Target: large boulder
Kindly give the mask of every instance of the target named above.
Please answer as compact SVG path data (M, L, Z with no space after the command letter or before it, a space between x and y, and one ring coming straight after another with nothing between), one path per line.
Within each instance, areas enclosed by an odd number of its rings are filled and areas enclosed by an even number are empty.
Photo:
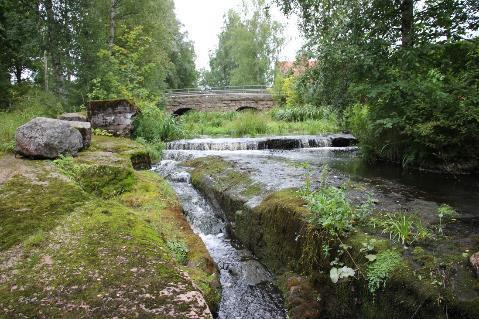
M43 158L52 159L57 158L61 155L76 155L79 150L83 148L83 139L80 131L63 121L47 118L36 118L19 127L16 132L16 153L31 158Z
M68 121L65 120L61 121L72 127L76 129L81 133L82 137L83 146L81 150L86 149L91 145L92 133L92 128L90 123L89 122L77 121Z

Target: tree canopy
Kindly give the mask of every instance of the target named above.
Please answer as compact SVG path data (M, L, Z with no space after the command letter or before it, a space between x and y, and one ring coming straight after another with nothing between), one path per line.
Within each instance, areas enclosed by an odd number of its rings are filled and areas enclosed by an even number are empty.
M219 36L217 49L210 56L210 70L204 73L204 83L213 86L263 85L271 83L273 78L273 66L284 41L281 34L283 28L279 22L273 20L263 0L254 0L244 3L242 13L232 10L226 14L223 29Z
M118 55L121 50L128 50L128 54L141 54L143 61L137 61L138 65L116 65L124 71L117 84L125 84L124 88L131 84L129 76L134 77L139 75L131 74L125 77L125 72L140 70L141 64L155 66L142 80L141 85L155 93L167 88L188 87L195 84L197 75L194 64L194 52L193 47L186 34L181 32L181 26L175 16L173 0L100 0L96 1L78 0L55 1L51 0L0 0L0 42L2 49L0 56L0 92L11 92L2 96L4 103L12 97L11 77L15 84L29 83L40 86L73 103L82 103L94 89L98 92L98 85L107 84L108 71L105 62L114 60L118 63L132 63L133 59L127 60L118 59ZM147 40L139 49L142 53L136 52L137 48L129 46L128 37L137 37ZM113 92L109 94L118 94L122 91Z

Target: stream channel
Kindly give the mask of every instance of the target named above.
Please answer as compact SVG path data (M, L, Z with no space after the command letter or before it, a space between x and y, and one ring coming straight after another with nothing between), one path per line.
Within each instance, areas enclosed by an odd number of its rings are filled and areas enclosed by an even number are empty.
M381 200L388 210L415 208L428 214L437 208L438 203L446 203L452 206L459 212L457 228L453 231L465 238L477 231L479 224L479 180L473 176L452 177L415 171L406 172L392 165L379 165L369 166L361 161L352 136L339 134L327 136L304 136L294 137L198 139L172 142L168 144L163 161L153 169L166 178L175 190L183 206L183 210L195 232L200 235L220 271L222 290L222 298L218 314L220 319L287 318L282 297L278 289L274 284L274 276L256 259L254 255L229 237L224 213L207 200L193 187L188 169L180 165L181 161L208 156L217 156L233 163L237 169L247 173L269 193L282 189L303 186L309 174L314 186L319 184L322 167L326 164L331 168L330 180L332 184L340 185L352 180L368 185L368 191ZM258 205L264 197L260 196L251 200L247 204L253 206ZM365 194L357 194L357 198L364 198Z

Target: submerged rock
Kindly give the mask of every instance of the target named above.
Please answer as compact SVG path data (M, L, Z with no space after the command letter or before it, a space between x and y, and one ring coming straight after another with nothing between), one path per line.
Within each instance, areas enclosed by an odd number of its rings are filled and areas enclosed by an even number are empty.
M64 121L46 118L36 118L19 127L16 132L16 153L27 157L36 158L41 158L54 159L66 154L75 156L83 146L83 137L79 130L71 126Z
M185 172L177 172L179 173L175 173L170 176L170 180L171 180L174 182L187 183L191 181L191 177L189 173Z

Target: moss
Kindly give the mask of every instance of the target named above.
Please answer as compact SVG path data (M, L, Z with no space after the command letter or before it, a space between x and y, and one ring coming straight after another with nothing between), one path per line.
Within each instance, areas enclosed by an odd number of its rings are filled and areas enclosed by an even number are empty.
M82 168L70 179L61 175L57 168L49 162L35 162L26 177L16 177L0 186L1 245L0 256L5 262L0 263L0 316L67 318L90 317L157 317L168 313L175 317L182 318L192 313L204 316L206 308L195 301L179 301L176 296L201 289L212 309L216 309L220 299L219 282L217 270L200 238L192 231L182 213L174 192L161 177L152 172L134 172L129 163L121 162L114 165L96 164L94 158L104 151L91 151L89 155L75 160L75 165ZM167 243L171 238L183 242L188 249L188 264L184 266L177 263ZM116 140L112 138L105 138L104 142L111 146ZM131 152L123 142L124 148L119 156ZM93 148L106 148L94 143Z
M474 291L478 280L473 278L470 270L464 271L461 267L459 256L464 249L453 251L457 246L445 239L437 238L431 246L437 248L439 244L447 246L444 252L433 249L419 248L407 250L391 241L373 227L358 225L340 241L349 246L348 253L338 253L339 241L324 235L321 229L312 229L305 221L310 212L304 207L305 203L295 190L283 190L270 194L256 208L251 208L247 202L255 192L248 193L247 188L259 186L258 193L265 194L262 185L252 183L247 174L235 170L234 165L216 158L203 158L186 163L193 167L193 183L200 191L222 207L231 225L232 234L254 253L267 267L278 275L291 272L307 276L321 294L321 303L322 315L331 318L409 318L415 314L417 318L446 318L446 308L450 317L467 318L477 317L478 313L474 303L479 296L478 291ZM397 249L400 263L396 263L382 276L385 286L380 286L376 293L371 293L368 288L368 267L370 263L363 249L363 244L374 241L374 249L369 253L381 256L386 250ZM337 256L342 262L357 270L356 277L333 284L329 278L330 262ZM328 244L329 250L328 254L322 244ZM283 292L289 293L286 287Z
M89 165L85 166L82 166L75 178L84 190L95 195L107 199L119 195L128 191L133 187L136 179L134 172L130 169L119 166L103 165Z
M62 217L70 212L78 205L85 201L88 197L77 185L59 178L49 179L45 177L35 183L23 177L15 177L0 187L0 250L4 250L20 243L27 238L41 231L46 232L54 228Z
M174 192L168 184L160 177L156 174L151 172L137 172L138 180L133 189L120 197L120 201L125 205L134 209L136 213L166 239L180 241L186 244L188 252L187 256L188 262L185 268L190 275L193 281L202 291L209 305L213 311L218 309L220 299L219 280L219 276L214 263L210 257L201 239L191 230L190 226L182 212Z

